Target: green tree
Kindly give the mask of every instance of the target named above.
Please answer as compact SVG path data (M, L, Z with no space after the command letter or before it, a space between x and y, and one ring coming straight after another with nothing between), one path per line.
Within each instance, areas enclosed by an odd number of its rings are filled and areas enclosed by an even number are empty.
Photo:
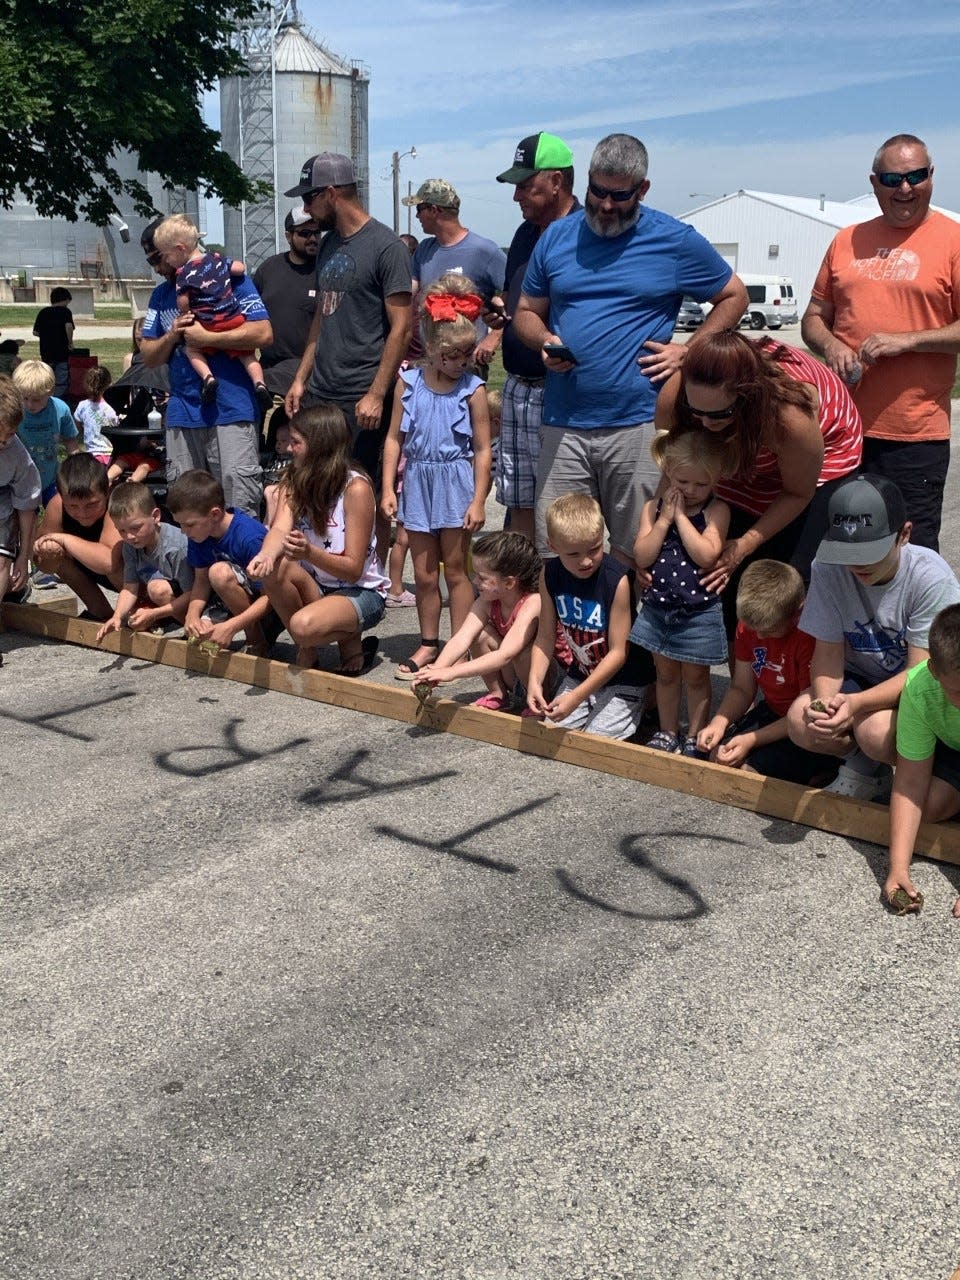
M243 73L243 58L231 40L241 23L263 8L259 0L0 0L0 206L10 207L18 187L44 216L82 217L101 225L116 208L115 196L125 190L141 214L153 212L147 188L137 180L122 181L112 162L125 149L138 156L140 171L158 173L167 185L195 189L235 206L269 192L268 185L249 183L233 160L219 149L220 134L203 122L198 97L222 76Z

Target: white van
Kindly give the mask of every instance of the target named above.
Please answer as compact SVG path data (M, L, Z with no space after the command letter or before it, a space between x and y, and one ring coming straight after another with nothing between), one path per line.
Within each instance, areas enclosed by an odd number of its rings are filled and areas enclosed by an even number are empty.
M747 290L749 301L748 308L741 323L758 330L765 328L777 329L786 324L797 324L798 312L793 282L790 277L744 273L738 273Z

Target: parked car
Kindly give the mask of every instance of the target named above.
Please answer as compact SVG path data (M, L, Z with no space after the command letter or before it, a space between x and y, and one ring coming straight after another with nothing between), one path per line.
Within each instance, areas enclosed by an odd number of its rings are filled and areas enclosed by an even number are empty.
M675 329L689 331L698 328L703 322L705 315L703 307L691 298L683 297L675 327Z

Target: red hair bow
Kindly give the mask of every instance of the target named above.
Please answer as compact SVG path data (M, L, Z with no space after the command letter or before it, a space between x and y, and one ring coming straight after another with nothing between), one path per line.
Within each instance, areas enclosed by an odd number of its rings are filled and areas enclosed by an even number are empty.
M458 314L463 315L473 322L479 317L484 308L483 299L475 294L455 295L445 293L427 294L424 303L425 310L433 321L454 321Z

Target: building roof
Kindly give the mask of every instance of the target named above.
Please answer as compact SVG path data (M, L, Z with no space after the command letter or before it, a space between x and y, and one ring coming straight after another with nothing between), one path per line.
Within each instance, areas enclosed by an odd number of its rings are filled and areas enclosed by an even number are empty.
M690 212L698 212L735 199L748 198L762 204L768 204L838 229L879 216L875 198L871 193L846 202L741 189L736 192L713 201ZM931 204L931 207L956 221L960 221L960 214Z
M352 64L333 53L320 43L308 36L299 24L291 24L280 28L275 51L275 66L277 72L320 73L350 77L354 74Z

